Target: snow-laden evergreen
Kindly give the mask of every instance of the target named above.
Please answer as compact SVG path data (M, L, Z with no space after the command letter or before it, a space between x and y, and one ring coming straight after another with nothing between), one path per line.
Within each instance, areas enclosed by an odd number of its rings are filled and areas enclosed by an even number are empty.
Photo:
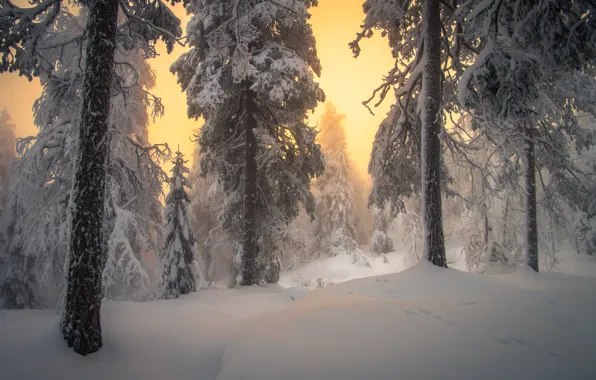
M419 1L407 0L367 0L362 4L366 16L361 31L350 45L355 56L361 53L360 40L371 37L380 28L382 36L387 36L395 64L365 104L373 102L378 105L394 90L397 103L381 126L375 140L369 171L373 178L372 204L383 207L386 201L393 203L394 211L402 208L403 197L421 192L423 203L422 213L424 222L424 256L437 266L446 266L446 259L443 232L441 190L443 184L441 139L450 141L452 137L444 129L444 115L458 111L454 91L456 80L463 70L462 62L469 58L476 49L460 40L461 25L454 16L455 3L432 0Z
M11 123L11 119L7 109L3 108L0 112L0 216L6 207L7 199L7 193L9 188L10 180L9 174L11 165L16 156L15 149L15 144L16 138L14 128L15 130L15 125Z
M159 165L168 153L160 145L150 146L148 142L149 107L155 117L164 112L160 101L148 92L155 83L154 73L139 52L120 49L115 58L119 63L116 68L118 91L114 91L110 115L110 148L107 173L107 221L105 227L108 249L102 280L105 294L108 298L139 297L149 292L153 273L157 270L157 254L161 248L161 184L168 178ZM30 274L36 280L38 301L54 304L64 282L64 265L69 233L67 208L72 188L72 167L75 137L73 133L78 123L77 112L81 102L80 89L85 60L77 42L51 53L61 56L61 66L48 74L41 97L35 103L35 121L40 130L37 136L19 140L19 156L15 166L14 185L10 193L17 207L21 210L15 221L23 232L10 235L11 245L20 245L22 254L33 257L37 261ZM83 9L77 18L64 11L57 23L60 33L46 37L42 42L49 44L62 40L84 27L86 13Z
M593 21L594 4L590 1L577 1L573 2L554 0L537 2L527 1L500 0L495 2L469 1L457 11L467 25L466 36L468 41L482 41L482 49L472 65L467 69L459 83L459 97L462 104L472 113L475 123L492 139L504 149L505 154L524 163L526 230L526 254L529 265L538 272L538 242L539 238L537 196L537 187L552 195L559 189L564 189L568 196L570 188L575 188L576 200L582 191L577 179L579 172L569 159L569 143L574 140L578 149L591 144L591 139L579 125L577 117L579 111L594 114L596 83L594 67L596 60L596 26ZM545 168L552 177L546 182L540 172ZM553 212L552 197L546 198L552 205L547 207Z
M325 106L325 112L322 117L320 125L321 131L317 137L317 141L321 144L321 148L325 158L325 174L316 180L314 190L317 204L316 209L315 238L314 249L318 252L317 256L328 257L343 253L353 256L354 261L365 266L369 262L357 243L359 239L357 230L358 216L356 212L356 195L352 184L357 180L354 165L349 153L343 123L344 115L337 112L335 106L328 102Z
M79 3L90 10L85 28L53 44L40 43L44 36L54 34L57 29L55 25L59 15L68 2L60 0L40 0L23 7L4 1L0 5L0 72L15 71L30 78L38 75L44 82L53 70L60 67L61 55L57 53L52 60L45 57L46 52L59 50L71 44L80 44L83 38L87 41L84 53L81 44L81 57L85 56L85 69L79 71L82 77L82 85L79 90L81 98L78 123L74 135L73 176L72 191L68 202L71 215L68 255L68 277L62 325L63 334L69 346L82 355L97 351L102 345L100 317L102 289L102 276L106 246L105 231L105 203L109 139L111 102L113 92L119 86L113 86L114 72L114 56L119 41L129 51L138 48L148 57L156 54L155 43L160 39L166 42L167 50L171 51L181 33L180 21L162 1L141 1L93 0ZM122 22L117 21L120 11ZM172 0L172 4L180 1Z
M192 164L188 178L192 185L189 195L191 200L190 209L190 221L197 244L199 257L197 261L201 270L201 275L207 283L213 286L233 287L235 283L235 273L233 261L234 257L234 244L222 228L218 218L223 206L224 196L216 177L212 175L206 176L200 176L200 162L203 154L199 153L200 148L197 143L194 151Z
M252 1L194 0L187 9L193 15L187 27L191 50L181 56L171 67L187 96L188 116L196 118L203 116L206 122L199 136L202 175L216 176L225 197L220 215L221 225L237 246L237 284L244 285L278 281L280 267L278 242L286 236L286 227L299 213L301 203L311 216L314 212L314 200L309 188L311 178L323 173L324 167L319 147L315 142L316 131L305 123L306 114L325 98L314 78L321 70L307 10L317 2L308 0Z
M189 220L189 211L190 199L185 189L192 187L187 177L190 172L186 165L186 161L179 150L173 161L172 175L169 181L170 189L165 201L164 230L165 242L161 257L160 270L162 276L163 298L177 298L182 294L187 294L196 290L197 286L195 276L198 275L199 286L203 282L201 276L201 270L196 267L198 255L196 248L194 235Z
M382 208L375 208L374 217L374 227L370 245L372 252L379 254L385 254L391 252L393 249L393 242L388 233L392 220L386 206Z

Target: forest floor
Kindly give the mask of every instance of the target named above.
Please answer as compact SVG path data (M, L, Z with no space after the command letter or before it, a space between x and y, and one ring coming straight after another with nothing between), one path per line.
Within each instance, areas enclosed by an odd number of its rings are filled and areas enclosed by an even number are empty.
M150 379L263 380L462 379L562 379L596 379L596 323L596 258L568 255L560 265L567 273L535 273L523 267L506 274L484 275L434 267L424 262L407 269L403 255L388 254L389 264L377 258L367 267L355 267L346 256L320 262L283 275L279 285L227 290L205 290L178 299L147 302L105 302L102 311L104 346L98 353L83 357L74 354L60 337L56 310L0 311L0 378L9 380L32 379ZM295 286L319 277L337 285L311 290Z

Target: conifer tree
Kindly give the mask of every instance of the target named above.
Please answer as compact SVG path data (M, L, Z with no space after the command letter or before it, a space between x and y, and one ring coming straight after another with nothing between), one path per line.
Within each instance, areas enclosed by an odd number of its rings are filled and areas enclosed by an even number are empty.
M190 170L185 166L186 162L181 152L178 151L173 161L172 175L169 181L170 189L165 201L164 231L165 241L164 249L162 253L161 264L164 298L177 298L182 294L187 294L196 290L195 276L193 268L196 262L197 255L194 236L189 220L189 209L190 199L186 191L191 185L186 177ZM195 272L200 276L200 271Z
M311 27L308 23L308 9L318 2L309 0L283 1L250 0L193 0L188 9L193 15L187 31L192 49L183 55L172 65L171 70L178 75L178 81L187 94L188 116L196 118L203 116L206 122L199 137L202 175L215 175L225 196L220 219L221 225L236 244L237 284L247 285L278 281L280 267L278 242L285 235L287 225L299 214L301 202L310 215L314 215L314 200L309 188L311 179L323 173L324 166L319 147L315 142L316 131L305 123L307 111L314 109L325 96L313 78L321 71Z
M321 120L321 131L318 136L325 159L325 174L316 180L314 190L317 202L316 211L315 248L322 256L333 256L339 253L344 253L353 256L354 261L363 264L368 264L368 261L358 246L357 216L355 205L356 198L352 184L355 176L354 165L349 155L343 123L344 115L338 113L334 105L328 101L325 105L325 112Z
M0 216L6 207L7 197L7 193L9 189L10 180L9 175L11 163L16 158L15 147L16 138L14 128L16 127L11 122L10 116L6 108L0 111Z
M539 270L538 250L537 189L536 178L541 169L547 169L554 177L554 182L566 183L568 187L582 188L575 179L577 171L570 160L566 145L568 141L577 141L578 147L591 141L579 125L577 118L578 112L596 113L593 94L596 89L596 47L596 26L592 19L595 9L592 1L574 1L552 0L543 2L503 0L488 2L474 0L466 3L458 12L467 25L466 36L469 41L482 41L482 50L472 65L467 69L459 83L459 100L472 114L476 124L504 150L506 156L521 158L524 165L526 232L526 256L528 265L535 271Z
M130 46L144 46L147 54L155 53L154 44L160 38L165 41L169 52L181 33L180 22L162 1L143 1L91 0L80 3L90 9L86 29L55 46L44 46L39 43L45 33L49 33L66 0L40 0L27 7L19 7L9 1L0 1L0 72L15 71L30 78L50 72L57 62L44 59L43 48L54 48L66 45L84 36L87 40L85 66L82 83L82 100L80 110L80 124L77 129L74 160L74 173L73 192L69 200L72 218L69 248L69 264L66 301L62 324L63 335L70 347L76 352L83 355L97 351L102 345L100 318L102 285L101 281L106 248L104 235L106 172L108 145L109 118L114 68L114 57L118 32L118 14L120 9L125 16L124 26L126 33L121 36Z
M458 1L423 0L367 0L362 4L366 15L361 31L350 45L355 57L362 52L359 44L362 39L371 37L379 28L383 36L387 37L396 64L384 78L383 82L364 103L368 105L378 96L377 106L394 90L397 103L381 126L375 140L369 170L373 178L373 190L369 203L383 208L385 201L391 201L394 211L403 209L403 197L420 192L423 200L422 214L424 225L424 257L436 266L447 267L444 239L442 215L442 189L445 177L442 155L441 138L448 139L450 134L445 133L444 120L447 113L457 111L453 89L463 70L462 62L477 50L472 46L461 41L462 24L455 18L455 11ZM414 159L409 163L400 159L410 156ZM411 186L414 181L419 183Z

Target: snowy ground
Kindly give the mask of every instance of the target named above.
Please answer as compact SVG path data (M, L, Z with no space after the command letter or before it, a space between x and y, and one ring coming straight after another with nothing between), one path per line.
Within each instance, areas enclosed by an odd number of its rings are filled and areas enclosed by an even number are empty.
M402 255L390 254L388 265L380 259L373 261L371 268L353 266L345 256L314 264L283 276L282 284L290 286L321 275L338 285L313 290L276 286L254 287L236 290L208 290L174 300L143 303L107 302L103 306L104 346L100 352L83 358L74 354L59 337L55 311L0 311L0 379L172 379L229 380L342 379L506 379L596 379L596 326L593 321L596 310L596 278L556 273L536 274L522 268L511 274L495 276L466 273L453 269L445 270L422 263L408 269ZM596 259L570 255L563 265L596 277ZM395 272L394 273L342 282L347 279Z

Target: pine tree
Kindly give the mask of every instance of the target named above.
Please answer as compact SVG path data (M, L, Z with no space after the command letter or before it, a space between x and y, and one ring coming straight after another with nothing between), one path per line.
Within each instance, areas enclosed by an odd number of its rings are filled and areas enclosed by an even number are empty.
M7 199L7 193L9 188L10 182L9 172L12 161L16 158L15 147L16 136L14 130L15 126L11 122L10 116L6 108L0 111L0 216L6 207Z
M186 176L189 172L182 154L179 150L173 162L172 175L170 179L170 191L166 198L166 203L164 223L165 246L161 257L161 271L165 298L177 298L182 294L187 294L196 290L195 277L193 267L196 262L195 259L198 255L196 251L194 236L190 225L188 208L190 203L190 199L185 188L192 187ZM199 276L201 271L196 271Z
M596 28L590 20L595 8L591 1L572 2L555 0L543 2L501 0L490 3L479 1L468 2L459 12L469 26L466 35L468 40L482 41L482 52L464 74L459 84L459 100L472 114L484 131L506 151L506 155L520 157L524 164L526 231L526 255L528 264L535 272L539 270L538 252L537 197L536 176L543 167L549 169L555 176L572 178L575 170L569 160L565 144L567 140L583 139L584 133L578 126L576 118L578 111L594 113L592 93L596 90L595 68L596 52Z
M362 39L371 37L376 29L380 29L383 36L387 36L396 62L382 83L365 103L369 104L376 96L380 97L376 104L380 104L394 87L397 103L381 126L375 140L369 170L373 178L374 185L370 203L383 208L385 200L393 203L394 211L404 207L402 198L420 191L423 201L422 213L424 224L424 257L436 266L447 267L443 232L441 188L444 181L442 158L441 138L450 139L449 134L444 132L444 115L457 111L453 89L463 68L462 62L476 51L474 47L461 41L460 37L462 26L454 16L457 1L453 2L434 0L417 1L409 0L366 0L363 5L366 16L361 31L350 45L355 56L361 53L359 43ZM414 157L413 163L420 162L419 166L399 160L409 156ZM419 185L410 186L416 173L420 172ZM393 183L397 188L392 189L389 183ZM392 182L387 178L396 178Z
M387 210L386 207L381 208L375 208L375 213L373 234L371 240L371 251L378 254L385 254L391 252L393 249L393 242L391 238L388 234L391 222L391 219Z
M325 174L315 182L315 193L317 202L316 211L315 247L321 256L332 256L343 253L353 256L354 261L363 264L368 264L368 261L358 246L357 216L355 208L355 196L352 184L354 180L354 165L349 155L343 123L344 115L338 113L334 105L328 102L325 106L325 112L321 120L321 131L318 136L318 141L321 145L325 160Z
M126 15L127 40L133 44L143 41L149 48L159 38L165 39L169 52L181 32L180 22L162 1L120 2L116 0L91 0L83 2L89 9L89 17L84 33L87 39L85 72L83 76L80 124L76 139L77 152L74 158L74 175L73 192L69 201L72 214L69 254L69 265L66 303L62 324L63 334L69 345L78 353L83 355L97 351L102 346L100 320L101 298L101 279L105 253L104 224L104 206L108 144L109 117L119 9ZM63 5L61 0L42 0L27 8L16 7L12 2L1 2L0 7L0 72L15 71L30 78L48 72L57 63L44 60L39 43L44 33L49 32ZM148 49L148 55L156 50ZM68 44L69 39L60 45Z
M213 175L205 176L200 176L200 164L202 156L199 152L200 148L197 143L193 157L194 157L189 177L192 187L189 195L191 200L190 211L191 215L190 220L193 232L197 242L199 255L199 266L202 270L202 276L207 283L213 284L222 284L226 287L232 287L235 283L234 254L234 246L221 226L218 217L221 211L224 200L224 195L219 186L217 180Z
M51 71L43 75L43 93L34 105L35 123L40 130L37 136L20 140L18 145L20 157L15 164L14 184L8 196L15 199L14 206L20 210L15 229L23 232L9 235L10 245L22 247L17 253L36 259L29 274L36 284L38 291L33 293L39 303L54 305L64 285L64 269L69 232L68 204L72 186L72 167L76 127L79 123L77 115L81 101L82 72L85 66L84 51L86 42L84 38L72 40L70 44L61 47L60 42L83 30L87 16L86 10L82 9L76 17L64 9L55 20L56 32L44 37L40 42L43 46L59 46L60 48L43 50L46 58L61 61ZM118 63L115 69L116 78L110 114L110 142L107 175L107 220L104 228L108 239L106 263L102 275L102 281L105 294L108 298L137 298L149 292L150 274L158 269L147 267L146 262L154 263L161 248L161 185L168 177L159 165L168 153L167 147L149 144L147 135L150 116L160 116L164 110L160 100L149 92L155 81L154 75L139 49L128 50L125 41L120 40L115 58ZM15 258L12 262L23 261Z
M307 21L309 7L316 5L316 1L302 0L282 3L262 0L251 1L193 0L188 9L193 15L187 31L192 49L180 57L170 68L178 75L178 81L187 94L188 116L197 118L203 116L206 122L199 137L199 144L204 155L201 161L202 174L216 176L225 196L219 222L237 246L238 285L247 285L277 281L280 269L278 240L285 234L287 224L297 217L301 202L311 216L314 212L314 199L309 189L310 179L323 173L324 166L319 147L315 142L316 131L305 124L306 113L325 97L313 77L321 70L310 25Z

